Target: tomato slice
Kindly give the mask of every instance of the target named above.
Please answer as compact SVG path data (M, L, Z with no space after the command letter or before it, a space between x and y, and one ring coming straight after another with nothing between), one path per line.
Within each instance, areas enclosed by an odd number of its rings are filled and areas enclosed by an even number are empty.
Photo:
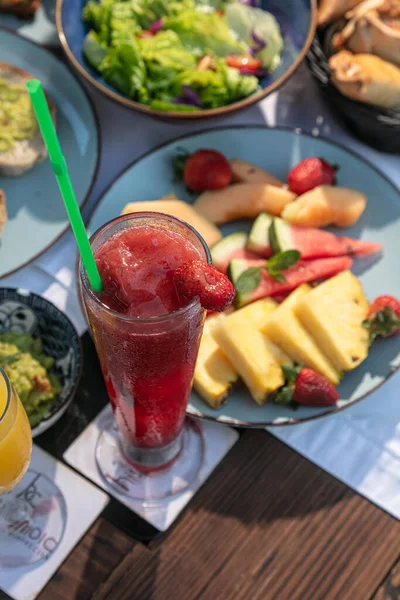
M250 57L237 55L226 56L225 60L228 66L239 69L244 68L249 70L254 71L258 70L262 65L262 61L258 59Z
M140 34L140 38L144 39L149 38L155 37L153 36L155 35L152 31L148 30L143 30Z

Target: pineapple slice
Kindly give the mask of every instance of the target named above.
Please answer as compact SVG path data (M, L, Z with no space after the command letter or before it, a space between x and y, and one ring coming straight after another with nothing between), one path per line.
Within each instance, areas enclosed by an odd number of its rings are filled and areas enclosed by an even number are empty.
M286 364L292 364L290 358L270 341L260 330L260 326L264 324L268 317L276 308L277 304L269 298L265 298L235 312L222 321L215 330L214 337L230 360L248 388L254 400L261 405L267 401L268 395L276 391L284 382L281 365Z
M216 328L226 316L223 312L221 315L213 316L206 319L200 344L198 356L196 364L193 383L196 390L203 399L208 403L211 408L218 409L226 402L230 386L239 378L233 366L221 349L214 338L213 333Z
M299 300L295 307L295 311L300 320L338 371L346 371L354 369L367 357L369 347L368 332L362 326L362 322L366 317L369 305L359 281L349 270L343 272L324 282Z
M311 291L311 287L307 284L303 284L296 289L272 314L268 319L262 330L268 337L291 357L295 361L304 365L312 368L323 375L336 386L339 382L340 378L339 372L332 365L327 358L319 348L314 340L299 320L294 311L297 302Z

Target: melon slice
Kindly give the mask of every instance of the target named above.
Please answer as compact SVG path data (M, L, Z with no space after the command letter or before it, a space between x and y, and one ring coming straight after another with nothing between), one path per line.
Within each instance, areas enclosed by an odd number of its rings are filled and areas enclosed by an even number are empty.
M231 262L228 269L229 275L235 287L240 276L244 271L251 267L262 267L262 277L261 282L257 288L248 292L237 292L235 302L237 307L243 306L261 298L265 298L270 296L281 295L291 291L303 283L308 283L325 279L333 276L340 272L350 268L353 262L350 257L336 257L332 258L318 259L306 261L300 260L291 268L283 272L287 282L282 283L269 276L264 268L265 264L265 260L260 259L254 260L236 259Z
M221 240L222 236L220 230L203 216L196 212L192 206L184 202L179 200L173 195L158 200L138 202L133 202L126 205L121 214L123 215L138 212L145 212L149 211L162 213L170 215L180 219L192 226L201 235L208 246L211 247Z
M353 256L360 256L383 251L383 245L360 240L356 240L346 237L340 237L326 231L314 228L293 225L278 217L272 217L264 212L255 221L249 235L247 247L258 254L268 257L272 254L289 250L299 250L303 259L322 258L348 255Z
M279 216L286 205L294 201L297 196L285 188L267 184L243 183L238 183L217 191L208 191L203 193L198 197L193 206L203 216L210 221L217 224L221 224L241 218L253 218L258 216L262 212L267 212L271 214Z
M237 258L244 259L258 259L257 255L246 248L247 240L247 233L239 231L231 234L225 237L212 248L211 251L212 261L214 266L223 273L226 274L229 265L232 260Z
M233 158L230 162L234 181L240 183L270 184L279 187L283 187L284 183L268 172L261 168L242 160Z
M295 306L299 300L311 291L311 287L307 284L303 284L290 294L290 296L272 313L263 327L262 330L268 337L296 362L311 368L325 376L333 385L337 385L340 380L340 374L333 366L295 314Z
M285 220L294 224L311 227L323 227L331 225L335 225L339 227L350 227L355 224L365 210L367 202L366 196L360 192L349 188L325 185L321 185L298 197L296 201L286 206L283 210L281 215Z

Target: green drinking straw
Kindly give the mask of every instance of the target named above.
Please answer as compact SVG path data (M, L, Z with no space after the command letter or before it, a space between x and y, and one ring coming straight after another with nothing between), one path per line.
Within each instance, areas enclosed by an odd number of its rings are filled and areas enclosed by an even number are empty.
M99 292L102 290L102 283L81 215L80 211L69 175L65 159L63 155L50 113L47 101L40 81L34 79L27 82L26 87L29 94L44 141L48 151L50 162L60 190L76 240L82 261L84 265L90 284L94 291Z

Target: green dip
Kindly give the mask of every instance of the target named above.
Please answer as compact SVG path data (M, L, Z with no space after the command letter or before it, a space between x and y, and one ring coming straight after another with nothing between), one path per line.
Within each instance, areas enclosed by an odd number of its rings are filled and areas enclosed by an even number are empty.
M29 96L27 92L22 86L10 84L0 77L0 152L5 152L13 149L17 141L32 139L37 131L37 123Z
M8 376L12 385L22 401L32 427L48 416L53 401L60 392L62 387L57 377L52 373L47 372L54 366L54 359L43 354L42 349L42 340L33 338L30 334L17 334L9 332L0 335L0 365Z

